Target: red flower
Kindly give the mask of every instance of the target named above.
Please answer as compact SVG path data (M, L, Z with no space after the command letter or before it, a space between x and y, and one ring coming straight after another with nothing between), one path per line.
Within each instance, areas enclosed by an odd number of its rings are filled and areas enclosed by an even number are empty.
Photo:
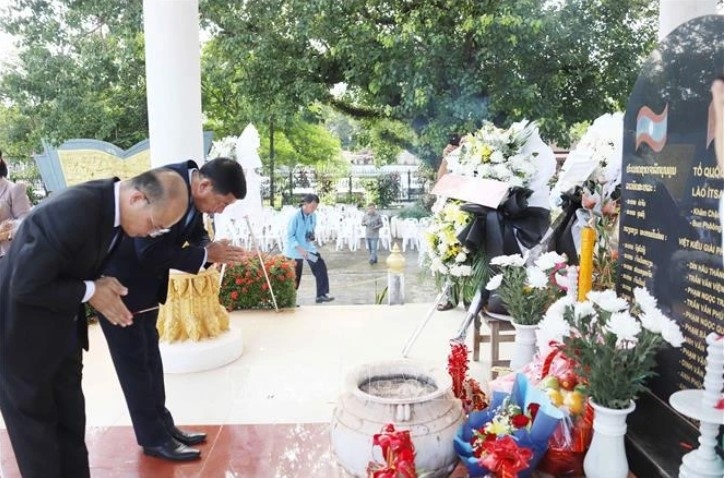
M511 417L511 422L514 427L518 428L522 428L526 427L529 423L529 419L526 415L522 414L518 414Z
M531 402L528 406L527 409L530 415L531 415L531 419L532 421L535 419L540 407L540 404Z
M243 283L243 279L239 277L237 277L235 281L236 285L241 285Z
M237 291L232 291L230 295L231 299L233 300L237 300L239 295Z

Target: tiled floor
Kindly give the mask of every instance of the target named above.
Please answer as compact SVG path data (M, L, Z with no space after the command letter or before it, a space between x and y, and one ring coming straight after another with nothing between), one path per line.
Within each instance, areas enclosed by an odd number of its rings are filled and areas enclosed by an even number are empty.
M239 312L232 314L232 326L241 330L245 341L245 352L238 360L224 367L206 372L166 376L167 404L179 425L208 432L209 441L200 447L203 459L193 463L176 464L144 456L135 441L128 414L99 326L91 328L91 351L85 357L84 385L88 422L87 440L93 478L179 478L183 477L224 478L332 478L343 476L330 449L328 425L346 374L353 366L369 361L400 358L402 349L411 334L430 308L430 304L409 304L404 306L310 306L282 312ZM410 352L410 358L435 362L445 369L449 339L455 335L464 315L463 309L434 315ZM0 463L3 478L15 478L19 476L7 437L3 431L0 441ZM487 366L473 362L470 375L484 381Z

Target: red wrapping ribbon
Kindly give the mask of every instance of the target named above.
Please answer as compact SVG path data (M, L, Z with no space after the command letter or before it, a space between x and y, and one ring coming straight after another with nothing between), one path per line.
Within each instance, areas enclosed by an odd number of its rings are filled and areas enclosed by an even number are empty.
M519 446L517 442L509 435L507 435L492 441L487 441L483 443L484 452L479 462L483 466L502 477L508 477L515 478L519 471L526 470L529 466L530 461L533 456L533 452L528 448Z
M417 478L414 461L415 457L415 452L409 431L396 431L393 424L387 424L383 428L380 434L373 435L373 445L381 448L382 454L385 458L385 465L370 463L367 470L369 478Z

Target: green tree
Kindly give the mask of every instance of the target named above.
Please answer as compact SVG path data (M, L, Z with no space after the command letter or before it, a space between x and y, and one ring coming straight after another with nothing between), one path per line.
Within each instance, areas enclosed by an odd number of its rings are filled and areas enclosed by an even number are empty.
M4 104L12 106L2 111L3 120L12 126L8 135L9 147L18 149L17 154L27 155L30 147L38 148L42 137L57 143L73 137L96 138L127 148L147 137L147 115L144 67L141 2L106 0L63 2L28 0L18 0L9 5L0 18L0 27L18 39L18 62L7 69L0 80L0 95Z
M543 3L539 0L441 0L433 2L411 2L407 0L349 0L345 2L264 0L252 2L228 2L224 0L203 0L202 14L214 32L229 62L244 66L244 89L268 104L281 101L288 105L304 105L317 100L361 119L382 118L407 122L419 135L419 155L435 159L451 131L472 131L485 118L504 125L524 117L539 120L544 137L567 145L569 125L623 107L643 58L654 47L657 2L650 0L571 0ZM348 93L339 97L331 95L332 86L345 82Z

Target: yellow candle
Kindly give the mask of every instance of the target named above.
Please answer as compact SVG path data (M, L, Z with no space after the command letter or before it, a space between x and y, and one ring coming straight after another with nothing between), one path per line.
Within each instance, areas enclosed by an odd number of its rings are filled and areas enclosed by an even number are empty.
M581 248L579 266L578 291L577 300L582 301L586 300L587 293L591 290L592 285L594 250L596 235L594 228L587 226L581 231Z

